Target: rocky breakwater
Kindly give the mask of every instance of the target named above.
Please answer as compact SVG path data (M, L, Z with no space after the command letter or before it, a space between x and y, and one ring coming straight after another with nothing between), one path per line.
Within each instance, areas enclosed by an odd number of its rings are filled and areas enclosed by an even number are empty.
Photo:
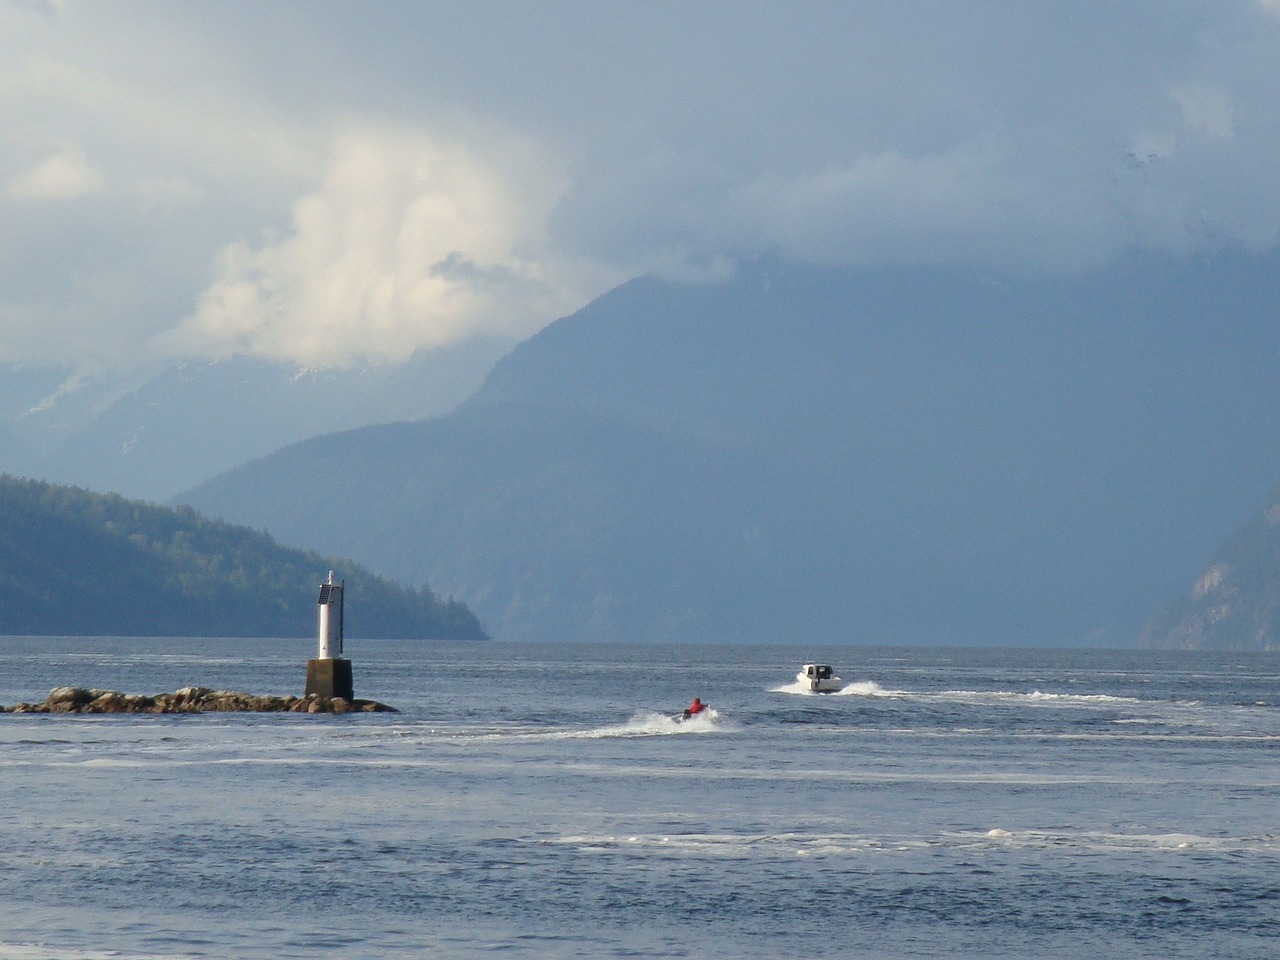
M187 687L172 693L162 693L153 696L121 693L117 691L71 687L58 687L41 703L20 703L10 708L0 707L0 712L44 714L193 714L209 712L280 712L305 713L399 712L392 707L372 700L321 697L313 694L302 697L269 695L263 696L197 687Z

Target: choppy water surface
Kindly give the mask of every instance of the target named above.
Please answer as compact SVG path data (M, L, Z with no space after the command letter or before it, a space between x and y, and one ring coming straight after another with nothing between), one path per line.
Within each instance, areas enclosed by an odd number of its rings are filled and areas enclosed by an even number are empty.
M1273 958L1280 947L1280 761L1280 661L1266 656L1086 652L682 647L542 647L352 642L357 694L397 705L400 715L317 716L71 717L0 715L0 958L105 957L1177 957ZM193 684L263 693L300 693L310 641L23 640L0 639L0 704L39 699L63 683L151 694ZM803 694L792 678L803 659L830 661L849 684L838 696ZM696 692L715 707L715 715L679 725L669 720Z

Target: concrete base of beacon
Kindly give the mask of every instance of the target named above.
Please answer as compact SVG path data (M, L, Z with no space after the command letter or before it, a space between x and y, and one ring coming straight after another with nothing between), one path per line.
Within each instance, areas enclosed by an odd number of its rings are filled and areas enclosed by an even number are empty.
M350 660L338 658L308 660L305 695L315 695L331 698L339 697L349 700L354 700L352 667Z

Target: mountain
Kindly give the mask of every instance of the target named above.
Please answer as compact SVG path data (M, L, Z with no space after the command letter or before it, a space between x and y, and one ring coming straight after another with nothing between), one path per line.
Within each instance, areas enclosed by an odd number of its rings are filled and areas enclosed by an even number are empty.
M708 640L833 642L1126 644L1134 641L1148 612L1190 578L1214 544L1280 472L1280 393L1276 389L1280 260L1226 253L1207 259L1140 258L1074 277L1008 277L941 268L820 268L765 261L741 265L731 280L697 287L647 277L628 283L515 347L470 399L445 416L318 436L221 475L178 498L209 513L270 530L280 540L341 552L409 583L426 580L469 602L499 638L515 640ZM320 516L314 503L341 505Z
M1171 649L1204 649L1280 651L1280 485L1276 486L1262 509L1218 549L1188 595L1166 603L1148 622L1139 641L1144 647Z
M172 509L74 488L0 476L0 635L245 636L305 636L314 629L317 587L330 570L347 580L345 625L348 635L380 638L485 639L485 634L472 613L461 602L441 600L428 589L409 590L346 561L282 547L265 534L201 517L189 508Z
M54 373L10 365L0 371L0 465L8 472L160 501L213 475L302 438L371 423L420 418L445 412L472 393L496 360L512 346L508 340L477 337L452 346L418 353L401 365L365 363L342 369L307 369L244 356L208 363L182 363L160 371L141 383L83 381L61 386Z

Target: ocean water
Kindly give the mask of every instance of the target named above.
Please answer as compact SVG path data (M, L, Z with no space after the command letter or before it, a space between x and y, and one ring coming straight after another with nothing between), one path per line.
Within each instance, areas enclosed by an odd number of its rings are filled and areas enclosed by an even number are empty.
M394 704L398 715L0 716L0 958L602 958L1013 957L1276 958L1280 949L1280 659L1252 654L767 647L551 647L348 641L358 695ZM39 699L64 683L152 694L193 684L261 693L300 693L312 641L65 639L0 638L0 704ZM849 685L838 695L803 694L793 681L801 661L830 661ZM682 725L669 719L697 693L715 712Z

